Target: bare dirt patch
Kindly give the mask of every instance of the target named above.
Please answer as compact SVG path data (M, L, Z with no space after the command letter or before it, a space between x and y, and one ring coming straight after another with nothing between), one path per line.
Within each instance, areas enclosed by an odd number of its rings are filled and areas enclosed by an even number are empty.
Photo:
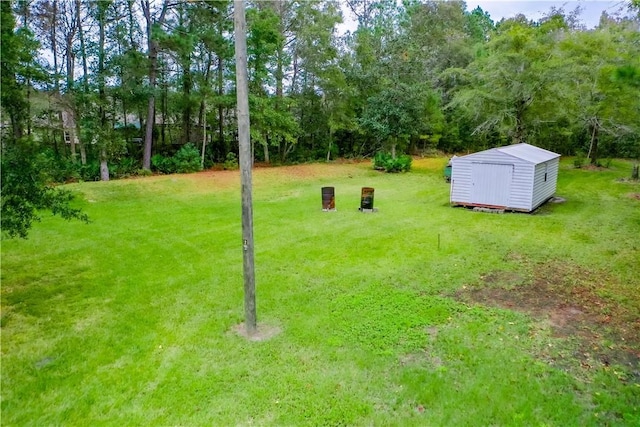
M266 164L255 164L252 173L252 179L254 186L269 185L291 182L296 182L331 177L351 177L355 173L359 173L368 169L369 161L345 161L329 163L314 163L298 165L280 166L274 166ZM216 168L192 174L174 175L191 182L195 188L203 190L240 188L240 170L220 170Z
M633 199L640 200L640 193L631 193L630 192L629 197Z
M243 337L250 341L265 341L270 339L278 335L282 331L280 327L276 326L259 323L257 326L257 330L254 334L248 335L244 322L237 325L232 328L232 332Z
M182 175L185 178L192 180L197 186L201 186L206 189L212 188L225 189L232 188L234 187L239 188L240 184L240 172L237 170L206 170L208 171L199 172L194 174Z
M363 164L370 165L370 162L356 161L351 162L343 161L344 162L326 163L313 163L298 165L290 165L286 166L255 168L254 173L256 181L273 182L286 182L331 177L346 177L356 171L344 165L350 165L357 166Z
M602 294L602 284L616 279L569 264L554 262L532 266L531 278L519 281L524 275L510 272L498 271L483 275L479 284L457 291L455 297L462 301L509 309L529 314L537 321L539 326L550 329L553 337L566 339L567 351L560 352L579 362L581 368L588 369L598 366L620 365L630 370L629 380L640 383L640 311L637 299L629 301L627 297L624 304ZM540 356L562 365L571 362L555 360L558 355L542 354Z

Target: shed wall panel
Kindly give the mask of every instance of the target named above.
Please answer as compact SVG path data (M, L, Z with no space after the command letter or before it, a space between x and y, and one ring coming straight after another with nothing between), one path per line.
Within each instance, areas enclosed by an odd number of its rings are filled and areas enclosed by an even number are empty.
M555 194L559 165L559 159L555 159L536 165L535 171L531 210L535 209Z
M451 191L450 199L451 203L458 204L470 203L471 197L470 188L471 190L471 162L465 161L456 161L455 158L452 162L452 168Z
M506 208L523 209L528 209L531 203L531 178L527 179L533 169L533 165L525 161L495 150L489 150L462 157L453 159L452 166L451 203L456 204L479 204L496 205L491 201L495 200L495 194L484 202L474 199L473 189L474 185L473 178L473 164L483 163L481 164L512 165L513 169L508 197L509 202Z
M512 209L523 210L529 210L531 205L531 198L533 186L532 173L533 175L534 166L530 164L520 163L515 168L511 192L510 203L508 207Z

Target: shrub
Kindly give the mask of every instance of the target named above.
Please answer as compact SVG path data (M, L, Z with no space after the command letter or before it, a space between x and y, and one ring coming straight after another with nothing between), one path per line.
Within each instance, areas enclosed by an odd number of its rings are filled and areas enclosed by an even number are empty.
M151 158L151 162L154 169L164 174L181 173L189 173L202 170L200 154L197 148L193 144L189 143L184 146L172 157L166 157L160 154L156 154Z
M580 168L584 165L585 161L585 156L583 152L580 151L576 153L576 156L573 163L575 168Z
M46 150L38 156L42 171L47 174L47 181L59 183L81 181L94 181L100 179L99 161L93 160L89 161L86 165L82 165L79 161L73 162L70 158L61 157L50 150Z
M136 175L139 168L139 162L132 158L125 157L118 162L110 166L110 173L112 177L117 178L124 178L128 177L132 175Z
M234 152L229 152L226 157L226 159L224 163L224 169L227 170L235 170L239 168L239 165L238 160Z
M386 172L392 173L405 172L411 169L412 157L407 155L402 155L398 156L394 159L389 153L378 152L374 157L373 161L373 165L374 169L379 170L383 170Z
M202 170L200 153L193 143L189 143L180 148L173 158L176 173L189 173Z
M45 170L49 160L44 156L36 155L37 146L29 136L18 140L13 140L2 147L0 159L0 191L2 198L0 215L2 219L2 236L26 238L34 221L40 221L40 210L46 210L65 219L78 219L88 223L88 216L79 209L71 207L73 197L72 193L64 189L58 188L51 184L51 177Z
M152 167L159 172L166 174L170 174L175 172L175 166L173 158L164 156L160 154L156 154L152 156L151 161Z
M97 159L89 162L85 165L79 166L79 172L80 176L83 181L96 181L100 180L100 165Z
M373 168L377 170L385 170L385 166L387 162L391 157L389 154L381 152L377 152L374 156L373 161Z
M80 168L80 164L74 164L70 159L61 157L52 150L48 149L38 155L38 160L43 170L47 175L49 181L61 183L72 181L77 181L82 179L79 168Z

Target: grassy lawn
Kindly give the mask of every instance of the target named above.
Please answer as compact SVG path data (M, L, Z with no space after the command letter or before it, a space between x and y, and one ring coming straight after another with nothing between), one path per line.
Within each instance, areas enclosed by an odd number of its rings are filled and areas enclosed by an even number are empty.
M217 172L69 185L92 220L89 225L46 217L34 227L28 240L2 240L2 424L20 426L71 425L445 425L457 426L506 425L640 425L640 185L618 180L630 174L630 163L614 161L608 170L575 170L570 160L562 162L557 193L566 203L545 205L534 214L486 214L448 206L449 188L441 176L446 159L416 159L412 173L391 176L372 171L369 163L310 165L255 170L254 175L257 304L260 328L281 331L269 340L250 342L233 332L243 317L239 172ZM374 186L377 214L358 213L360 187ZM321 211L321 186L335 186L337 212Z

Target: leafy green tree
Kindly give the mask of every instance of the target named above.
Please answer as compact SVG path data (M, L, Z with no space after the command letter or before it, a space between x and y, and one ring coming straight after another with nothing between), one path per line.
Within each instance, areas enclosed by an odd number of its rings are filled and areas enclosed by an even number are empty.
M147 59L141 48L143 41L142 29L139 21L136 17L135 0L127 0L113 3L114 15L127 18L115 20L108 34L112 48L109 63L115 82L111 92L115 102L119 103L121 108L118 123L122 125L129 138L140 137L139 131L135 130L136 125L130 122L130 116L137 117L138 124L143 125L145 118L145 110L148 104L148 88L144 83L148 70L144 65ZM129 153L137 162L141 162L142 154L137 149Z
M161 26L164 24L169 6L169 1L162 0L159 11L155 10L152 3L148 0L141 0L141 4L146 26L147 51L148 59L148 86L149 84L145 132L142 165L144 169L150 170L151 166L151 158L153 142L153 132L155 124L156 102L156 87L158 72L158 57L159 51L158 34L161 30Z
M40 219L39 212L45 210L66 219L77 219L87 222L89 217L80 210L71 206L73 196L69 191L55 187L49 183L49 179L43 168L44 164L40 154L40 147L29 138L24 138L20 140L3 144L2 148L1 173L1 226L3 235L10 237L17 237L26 238L33 222Z
M428 1L422 2L407 3L406 11L401 15L399 37L394 47L395 51L392 64L394 80L400 79L421 93L422 103L426 105L427 113L421 122L416 123L416 133L420 138L413 137L412 150L419 143L424 147L450 146L458 142L459 138L453 131L456 126L451 113L443 108L444 104L450 101L449 95L452 88L458 84L445 78L448 69L464 69L473 60L475 49L486 43L493 28L493 23L487 14L478 9L471 14L467 12L464 2L454 1L448 2ZM444 136L450 141L442 141Z
M82 83L81 90L74 86L74 96L72 100L75 125L75 134L73 139L76 139L80 149L80 161L83 166L87 164L87 151L85 142L80 136L82 131L81 126L81 122L87 99L89 92L89 88L88 79L89 75L87 59L85 30L83 21L83 9L81 0L75 0L75 14L77 21L77 26L78 44L74 47L79 50L82 66ZM75 64L71 65L75 68Z
M382 142L379 137L370 133L372 127L362 125L371 121L363 118L371 99L377 96L384 90L397 81L397 67L393 67L396 57L397 50L390 47L395 40L399 11L394 1L353 0L348 2L349 7L358 20L359 25L355 33L347 35L346 46L347 50L341 63L344 69L346 84L350 89L347 93L351 94L347 110L353 113L355 117L352 123L356 125L349 132L348 138L353 141L352 154L359 155L366 153L372 154L379 149Z
M435 88L439 76L446 68L465 68L473 59L473 48L475 43L484 42L491 28L491 21L487 16L481 13L481 9L470 16L465 10L465 3L458 1L427 1L409 5L402 19L401 31L403 60L407 64L403 72L412 74L412 79L416 81L423 81L427 79Z
M489 135L495 133L513 143L524 142L531 136L534 122L541 106L549 99L551 83L558 78L558 67L551 60L553 51L565 27L563 20L557 20L535 27L522 16L501 23L496 34L487 45L487 49L459 74L464 82L458 89L448 107L458 109L475 124L474 134Z
M251 138L254 143L259 143L263 148L265 162L270 162L269 147L273 145L285 147L281 152L281 159L285 158L292 148L298 132L298 124L292 115L289 107L290 101L284 98L284 69L288 60L284 51L287 35L283 29L284 21L288 13L285 2L277 1L273 5L266 3L258 3L257 7L247 10L247 20L249 35L247 41L250 76L249 96L251 116ZM270 90L275 85L275 94Z
M291 72L295 78L290 86L289 96L296 101L292 106L297 120L301 124L298 140L302 150L307 149L308 155L318 158L325 149L330 158L334 134L338 130L349 126L350 119L345 116L347 104L349 100L344 75L339 68L337 42L334 29L337 23L341 21L340 11L337 3L330 1L316 1L301 3L296 9L292 19L289 51L293 61ZM283 146L287 148L292 148L291 144Z
M269 146L272 142L269 137L269 116L275 115L275 111L270 111L274 104L268 101L269 94L266 87L273 83L270 73L269 65L274 63L278 46L282 44L282 35L279 30L279 18L274 9L267 4L258 3L256 6L247 10L247 16L248 36L247 41L249 77L249 94L251 130L251 136L252 144L259 144L264 148L264 162L270 162Z
M1 176L1 219L3 236L26 238L33 222L39 220L39 210L48 210L67 219L75 218L87 221L87 217L81 211L70 206L72 195L68 192L55 188L48 183L48 178L42 168L41 147L24 134L29 109L25 85L27 81L33 81L36 75L33 71L34 58L37 45L27 30L14 32L15 21L10 2L0 2L0 11L1 15L0 28L2 52L1 74L2 91L1 95L2 109L8 113L11 124L11 132L2 135L0 172Z
M29 106L27 98L28 82L33 71L32 67L37 43L28 30L14 32L15 21L10 2L1 2L2 18L0 30L2 35L2 42L1 81L2 89L0 93L3 111L8 114L12 131L11 137L15 140L20 139L24 134L25 126L29 118Z
M171 55L173 60L179 68L176 83L180 88L180 95L176 97L175 107L180 117L182 135L180 139L182 144L193 142L192 133L192 120L198 104L198 96L194 96L193 92L195 88L193 64L195 48L199 38L197 32L195 16L201 11L197 3L178 2L173 9L174 14L168 16L162 30L157 32L159 45L161 50Z
M33 10L36 31L41 45L48 48L52 64L47 64L48 71L50 75L50 80L53 84L53 90L51 94L52 106L48 119L48 123L51 131L50 135L57 155L60 151L66 151L66 144L64 144L63 122L63 114L59 104L61 97L61 91L60 78L62 71L60 63L61 49L58 34L60 30L60 9L58 0L40 0L34 5ZM58 150L58 142L61 142L62 150ZM55 114L56 120L52 119Z
M207 1L195 2L190 10L192 26L197 40L194 53L194 83L198 90L196 97L199 101L198 125L203 131L202 140L204 145L207 139L206 129L209 123L217 125L217 133L216 144L212 144L212 157L220 161L224 160L229 152L229 145L225 136L225 129L229 124L225 117L225 113L234 108L236 98L228 93L225 77L229 74L228 68L232 61L234 55L232 42L228 35L232 33L233 22L230 18L230 1L224 1ZM216 113L209 119L207 113L212 106Z
M425 129L419 126L427 121L426 106L420 92L413 87L405 84L400 83L386 88L376 95L369 99L363 115L360 119L362 126L390 150L392 158L396 159L396 147L406 148L411 136L415 136Z
M488 41L495 29L495 25L488 12L484 11L479 5L473 11L466 13L467 23L467 32L473 41L473 42L482 44Z
M112 3L112 0L97 0L95 7L95 12L99 30L98 51L98 60L96 77L98 88L98 109L99 119L98 136L97 141L100 146L100 172L101 180L105 181L109 181L108 156L108 149L110 138L112 127L109 122L107 116L108 103L106 91L106 85L107 71L105 67L106 51L105 47L107 12Z
M414 0L348 0L341 4L335 0L248 2L250 94L254 157L268 161L278 155L280 161L371 155L381 148L410 152L431 146L447 150L464 150L525 140L560 152L591 151L592 162L605 155L635 156L639 131L636 76L638 66L638 18L602 16L600 28L587 31L580 26L577 13L552 8L539 22L530 22L522 16L495 24L481 8L468 12L463 2ZM121 161L133 167L141 158L143 168L150 168L151 151L170 159L185 142L197 143L203 161L222 161L235 149L231 1L110 0L89 2L80 0L21 0L14 2L22 23L15 36L32 29L51 63L47 85L44 78L31 76L38 69L35 59L13 62L13 75L3 62L3 110L12 125L12 136L34 133L38 153L54 147L56 155L48 154L57 179L74 176L96 165ZM336 30L343 9L358 21L358 29L340 37ZM83 166L72 164L78 144L61 139L63 126L76 131ZM144 136L144 144L129 143L125 152L122 137ZM71 111L75 124L58 116L63 111ZM131 126L131 115L137 115L140 131Z
M566 107L566 113L577 129L587 134L588 147L584 147L592 164L598 163L601 142L603 138L615 141L628 135L637 135L640 130L640 88L637 84L636 70L640 68L640 39L637 22L623 20L619 22L605 19L597 30L588 32L584 31L572 33L562 41L559 54L564 73L555 86L557 94Z
M322 85L324 97L322 99L322 104L324 112L327 117L327 122L329 137L326 160L329 161L332 156L340 155L340 146L339 141L336 141L336 135L340 133L352 133L358 131L358 124L354 109L354 100L355 92L353 88L348 85L346 77L337 61L336 64L329 67L324 71Z

